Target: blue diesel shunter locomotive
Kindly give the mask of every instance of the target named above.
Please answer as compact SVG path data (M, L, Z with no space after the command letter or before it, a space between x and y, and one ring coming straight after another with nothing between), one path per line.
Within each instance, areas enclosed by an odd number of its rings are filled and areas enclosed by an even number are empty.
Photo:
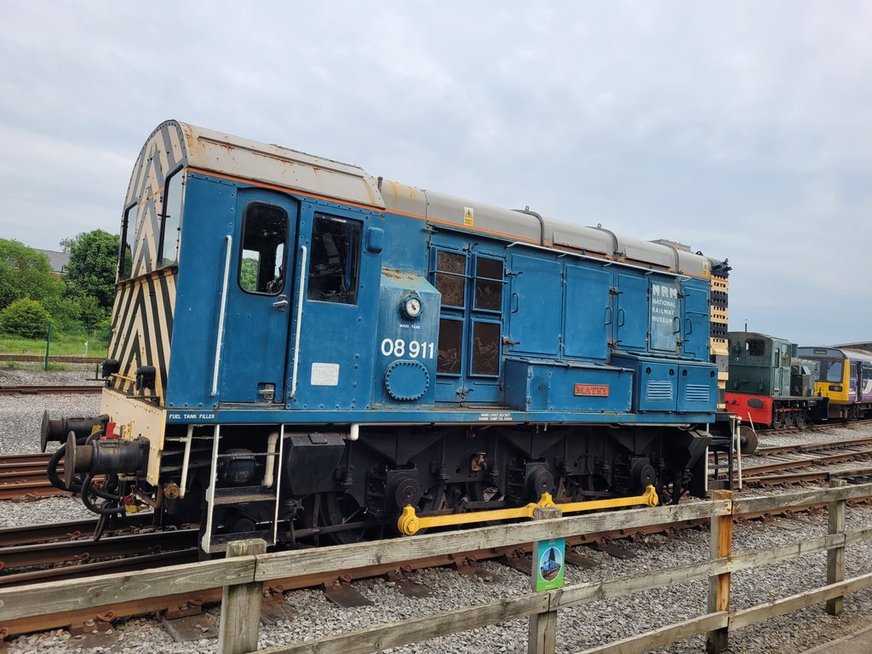
M53 460L64 461L64 482L94 510L110 517L151 506L159 523L200 521L205 551L219 551L228 540L258 534L271 542L344 542L391 533L403 508L412 507L419 516L457 514L522 506L549 492L557 503L632 496L652 484L666 501L705 492L705 452L718 398L717 369L709 360L711 260L669 245L624 238L599 227L581 227L545 218L530 210L505 210L371 176L354 166L169 120L151 134L134 167L124 207L113 329L100 417L44 419L42 440L62 443Z

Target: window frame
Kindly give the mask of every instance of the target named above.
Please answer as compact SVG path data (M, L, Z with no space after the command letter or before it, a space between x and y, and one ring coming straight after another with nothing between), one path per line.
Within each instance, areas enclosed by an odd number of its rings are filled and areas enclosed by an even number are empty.
M282 206L261 200L252 200L246 204L243 213L241 232L237 265L236 284L241 291L249 295L258 296L274 297L282 294L287 283L288 253L290 245L290 217L286 209ZM274 291L268 292L246 289L242 284L242 267L244 259L246 226L250 208L256 205L266 207L280 211L285 216L285 229L281 265L284 269L284 279L281 287ZM276 257L277 263L280 258Z
M439 315L439 340L437 340L436 374L443 377L455 378L462 378L463 374L463 362L466 355L464 351L465 347L464 330L465 326L465 322L462 316L448 315ZM458 372L445 372L439 370L439 341L443 336L442 321L450 321L459 325L459 333L460 337L459 341L460 347L460 351L458 359Z
M362 219L354 218L319 210L314 212L312 217L309 244L310 248L308 265L306 271L305 298L306 302L317 302L329 305L342 306L360 306L360 287L361 270L363 255L365 224ZM318 298L312 297L312 267L315 262L314 251L315 229L319 220L340 222L356 226L356 240L354 268L352 273L354 281L353 302Z
M500 320L489 316L476 317L471 316L469 326L470 331L469 338L469 350L467 354L468 360L468 376L473 377L491 379L496 379L500 377L502 363L501 348L502 325ZM494 373L475 372L474 368L475 338L475 327L479 324L495 325L497 329L497 338L496 342L497 350L497 371Z
M122 227L119 248L117 267L116 281L119 282L130 280L134 277L133 273L134 267L133 255L136 243L136 223L138 219L139 207L138 201L134 201L124 209L122 217ZM131 264L129 274L123 277L125 248L128 244L127 235L131 233L130 218L131 212L134 212L135 219L132 228L133 240L130 250Z
M503 311L504 297L504 293L506 285L505 272L505 261L495 256L483 254L475 253L472 264L473 269L471 277L472 281L472 301L471 311L502 316ZM485 281L495 283L499 286L500 291L499 296L499 306L495 309L482 307L477 304L478 296L478 287L479 281ZM500 279L489 277L480 277L478 274L479 261L487 261L494 262L500 265L501 275Z
M468 288L467 283L470 279L469 270L468 271L470 258L467 252L445 247L435 247L433 257L432 278L431 283L440 293L440 301L441 307L456 310L461 312L467 310L467 302ZM447 304L444 299L444 295L439 288L438 279L438 275L444 275L461 279L463 284L461 296L463 300L463 305ZM459 273L439 269L439 255L443 253L456 256L463 258L464 264L464 273Z
M171 172L166 177L162 191L161 211L158 215L160 222L160 236L156 256L155 269L178 266L181 247L181 233L183 221L187 181L186 169L183 165L179 165ZM181 195L179 203L178 236L174 260L164 264L164 251L166 235L166 218L168 206L170 185L180 172L182 173L181 186Z

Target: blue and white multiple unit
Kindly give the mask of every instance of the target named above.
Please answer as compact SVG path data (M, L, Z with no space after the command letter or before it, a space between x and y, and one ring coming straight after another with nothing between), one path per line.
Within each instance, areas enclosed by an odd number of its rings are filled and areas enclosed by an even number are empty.
M529 210L505 210L375 177L354 166L171 121L161 124L147 140L134 169L124 207L122 244L106 385L95 435L71 437L63 447L71 475L109 474L114 491L102 490L105 513L144 500L163 522L203 516L203 548L216 551L227 540L257 532L271 542L315 539L345 542L389 531L403 505L413 505L420 514L523 505L547 490L558 501L631 494L651 483L673 501L686 490L703 495L707 423L713 422L718 394L716 367L709 362L710 259L671 246L620 237L607 230L554 221ZM42 438L65 437L59 421L47 421ZM99 505L102 495L90 495L88 504Z

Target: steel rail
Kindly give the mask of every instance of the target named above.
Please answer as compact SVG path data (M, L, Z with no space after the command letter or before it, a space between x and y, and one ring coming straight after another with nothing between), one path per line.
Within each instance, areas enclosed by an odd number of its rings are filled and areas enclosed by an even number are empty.
M94 533L99 522L95 519L89 519L60 523L51 523L14 527L0 528L0 548L56 541L68 541L86 537L90 538ZM117 529L112 529L110 533L121 533L131 530L137 530L149 524L153 518L152 513L141 513L125 517L124 521Z
M22 394L35 395L58 394L93 394L102 392L104 387L102 383L100 384L87 385L25 386L16 386L0 387L0 395L18 395Z
M199 529L186 529L182 530L145 532L108 537L97 541L86 539L23 545L0 548L0 587L29 582L36 578L57 579L57 567L39 571L36 577L30 576L26 578L11 571L40 566L64 566L65 570L74 562L79 567L98 560L122 556L126 558L183 550L196 550Z
M100 363L104 360L99 357L88 357L68 355L59 355L57 356L49 356L49 362L64 363L91 364L96 364ZM45 358L44 355L38 355L5 353L0 355L0 361L33 362L44 362Z
M754 454L760 456L766 456L793 453L801 453L835 449L865 445L872 445L872 438L863 438L840 441L834 441L823 443L807 443L791 445L766 447L758 448Z

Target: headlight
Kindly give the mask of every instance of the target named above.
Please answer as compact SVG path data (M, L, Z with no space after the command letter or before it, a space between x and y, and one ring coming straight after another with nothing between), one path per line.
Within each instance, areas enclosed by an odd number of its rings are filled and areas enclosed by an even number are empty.
M841 385L830 385L828 390L835 392L842 392L843 389Z
M423 308L422 302L419 296L415 294L412 294L405 297L401 302L401 313L408 319L416 319L421 315Z

